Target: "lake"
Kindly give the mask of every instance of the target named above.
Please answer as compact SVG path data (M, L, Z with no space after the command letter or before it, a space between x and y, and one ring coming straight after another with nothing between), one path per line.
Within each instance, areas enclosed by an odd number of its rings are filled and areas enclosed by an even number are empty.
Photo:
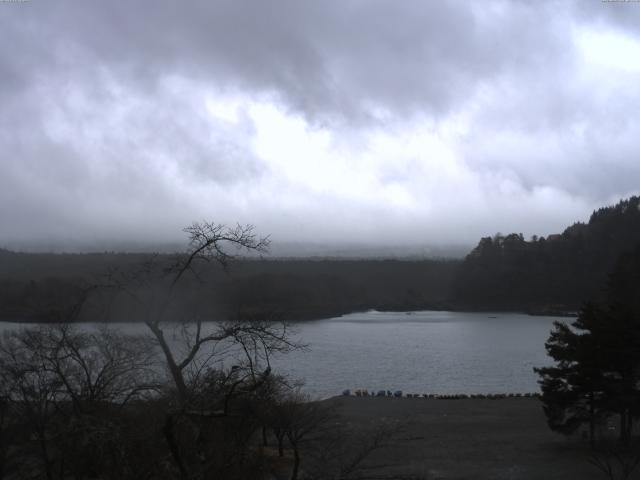
M573 321L567 318L545 317L511 313L478 313L431 311L407 312L385 312L369 311L328 319L295 323L295 337L308 345L308 349L273 358L274 370L305 381L305 390L313 396L323 398L339 394L345 389L366 388L370 390L402 390L406 393L487 393L534 392L539 390L533 367L551 364L544 347L554 320ZM119 328L135 333L146 332L143 324L118 324ZM16 328L16 324L0 324L0 329Z

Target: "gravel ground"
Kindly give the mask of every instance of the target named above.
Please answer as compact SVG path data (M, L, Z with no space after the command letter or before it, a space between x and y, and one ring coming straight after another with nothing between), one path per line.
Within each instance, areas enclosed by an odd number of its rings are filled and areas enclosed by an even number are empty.
M551 432L547 426L540 401L534 398L478 399L445 400L437 399L370 397L336 397L325 401L334 406L342 421L356 428L365 428L379 420L398 421L403 425L391 446L375 453L371 461L380 468L375 470L375 476L428 479L529 479L552 480L604 479L604 475L587 461L589 453L588 443L577 435L569 438Z

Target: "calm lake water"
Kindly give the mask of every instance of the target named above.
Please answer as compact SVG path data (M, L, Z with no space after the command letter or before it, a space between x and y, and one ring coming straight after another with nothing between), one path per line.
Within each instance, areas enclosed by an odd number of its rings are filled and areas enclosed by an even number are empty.
M295 324L295 337L309 346L306 351L297 351L275 358L272 362L276 371L288 374L291 378L305 380L305 391L316 397L327 397L339 394L345 389L366 388L370 390L402 390L407 393L490 393L533 392L539 390L532 368L550 364L544 346L554 320L572 321L566 318L542 317L508 313L476 313L429 311L413 312L381 312L372 311ZM145 325L120 324L119 327L136 334L145 332ZM16 328L16 324L0 324L0 330Z

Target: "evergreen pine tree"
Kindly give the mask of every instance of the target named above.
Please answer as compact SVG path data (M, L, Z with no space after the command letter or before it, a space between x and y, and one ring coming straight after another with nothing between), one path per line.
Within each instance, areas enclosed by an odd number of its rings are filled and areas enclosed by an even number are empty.
M585 303L576 321L569 326L557 321L546 344L547 353L555 362L554 366L533 369L539 374L545 414L552 430L567 434L574 432L581 424L588 424L592 444L598 419L614 415L619 417L619 441L624 446L628 446L632 435L633 419L640 417L640 246L634 252L622 255L609 279L606 304L603 308L593 303Z
M592 332L602 316L600 309L594 303L587 303L583 307L577 320L570 326L564 323L556 322L548 340L545 345L548 353L556 362L555 366L534 369L539 375L545 414L549 425L552 430L565 434L574 433L582 424L588 424L590 441L594 442L597 419L602 415L602 405L605 397L606 381L599 343Z

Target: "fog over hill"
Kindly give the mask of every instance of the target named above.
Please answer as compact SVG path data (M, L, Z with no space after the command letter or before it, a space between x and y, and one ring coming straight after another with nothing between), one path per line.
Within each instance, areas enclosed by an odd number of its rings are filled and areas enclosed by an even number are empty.
M266 253L242 252L244 256L251 258L262 257L273 259L305 258L328 259L334 258L339 259L427 259L431 258L454 259L462 258L471 251L473 245L440 245L432 246L415 244L384 245L349 243L334 243L284 242L273 241ZM63 242L23 241L19 242L6 242L0 247L10 251L30 253L96 253L105 252L128 253L174 253L185 250L185 244L177 242L169 243L145 243L117 241L110 242L104 241L98 241L87 243L69 241Z

